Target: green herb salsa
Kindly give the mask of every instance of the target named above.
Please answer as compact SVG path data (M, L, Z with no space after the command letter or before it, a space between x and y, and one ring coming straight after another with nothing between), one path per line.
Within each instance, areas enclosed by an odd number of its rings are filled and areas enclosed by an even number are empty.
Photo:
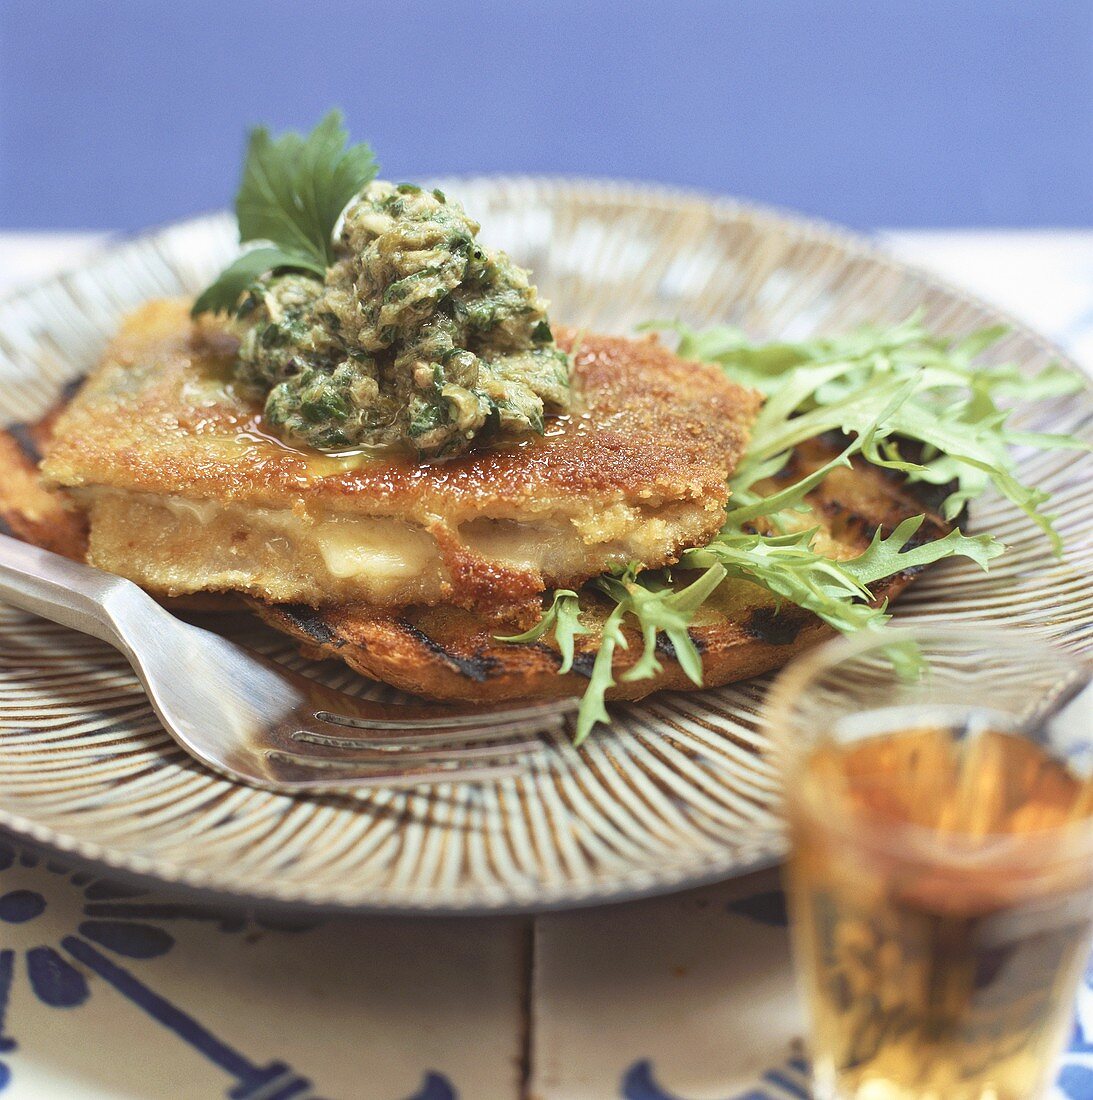
M323 277L301 272L266 275L252 285L235 310L235 326L241 341L236 376L265 400L265 420L288 440L328 451L355 448L404 448L424 458L447 457L464 451L478 438L543 432L545 415L566 412L569 406L569 358L555 344L544 303L524 272L502 252L484 249L477 241L479 225L441 192L376 181L346 207L333 263Z

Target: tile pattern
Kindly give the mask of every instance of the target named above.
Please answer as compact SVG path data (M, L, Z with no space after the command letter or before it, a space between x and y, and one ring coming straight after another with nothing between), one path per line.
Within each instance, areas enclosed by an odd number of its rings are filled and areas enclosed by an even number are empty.
M529 929L519 921L401 921L393 919L283 919L216 907L100 880L0 842L0 1096L36 1100L64 1093L71 1098L141 1097L152 1100L226 1096L232 1100L336 1100L373 1097L394 1100L451 1100L454 1096L510 1098L518 1092L524 962Z

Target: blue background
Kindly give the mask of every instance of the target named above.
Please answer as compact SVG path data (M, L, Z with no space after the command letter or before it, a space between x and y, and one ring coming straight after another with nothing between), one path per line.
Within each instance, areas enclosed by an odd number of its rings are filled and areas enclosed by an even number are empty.
M1093 225L1093 0L731 0L662 4L587 0L462 0L458 3L356 0L0 0L0 226L134 228L228 203L235 186L246 124L308 127L332 104L345 108L355 137L371 141L388 175L400 178L438 172L541 172L657 179L792 206L857 226Z

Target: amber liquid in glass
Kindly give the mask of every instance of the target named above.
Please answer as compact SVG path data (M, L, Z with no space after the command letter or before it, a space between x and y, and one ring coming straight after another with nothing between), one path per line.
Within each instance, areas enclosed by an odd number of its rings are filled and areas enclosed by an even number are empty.
M996 838L1041 833L1093 814L1089 786L1038 746L1016 735L986 730L958 740L949 729L916 728L818 748L793 786L788 805L794 851L788 867L796 943L812 1017L817 1096L868 1100L1033 1100L1047 1087L1072 1014L1068 991L1088 957L1093 913L1093 869L1059 851L1025 861L999 858ZM918 843L907 842L908 826L923 827Z

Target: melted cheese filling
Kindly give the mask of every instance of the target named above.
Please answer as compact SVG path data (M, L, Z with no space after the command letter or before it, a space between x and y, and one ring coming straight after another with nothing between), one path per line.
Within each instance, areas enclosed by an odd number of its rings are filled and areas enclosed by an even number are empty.
M81 492L89 507L91 526L89 561L100 567L127 577L153 591L173 596L203 591L243 591L275 602L405 604L460 599L451 582L455 571L509 570L528 575L529 591L585 578L616 564L662 552L684 505L651 511L616 505L595 515L538 517L532 522L480 517L444 531L443 546L425 526L398 518L327 514L315 516L306 512L98 488Z
M178 497L162 498L166 508L177 516L189 518L206 527L227 520L242 524L268 538L285 537L295 545L310 542L318 553L328 574L337 581L369 573L377 579L411 577L424 571L439 554L435 540L419 527L394 519L378 517L331 517L318 520L286 510L275 510L226 505L213 501L194 501Z

